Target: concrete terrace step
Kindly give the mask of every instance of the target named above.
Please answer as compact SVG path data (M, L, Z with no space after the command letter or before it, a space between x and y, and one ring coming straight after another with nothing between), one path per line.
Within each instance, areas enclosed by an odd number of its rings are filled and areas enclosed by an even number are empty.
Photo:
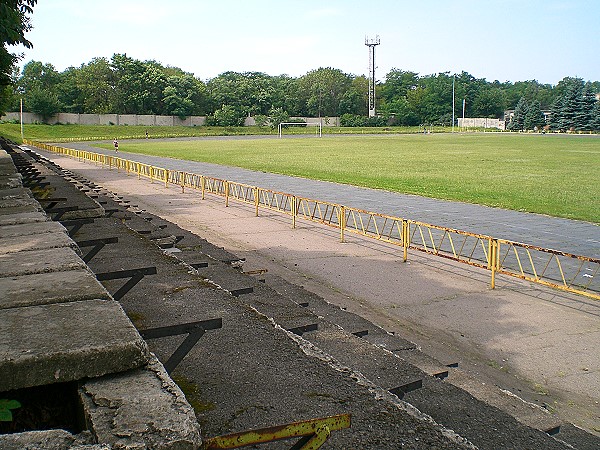
M20 388L100 376L109 373L118 372L142 366L147 362L148 356L146 345L134 328L118 304L111 300L89 300L84 301L6 309L0 310L0 392Z

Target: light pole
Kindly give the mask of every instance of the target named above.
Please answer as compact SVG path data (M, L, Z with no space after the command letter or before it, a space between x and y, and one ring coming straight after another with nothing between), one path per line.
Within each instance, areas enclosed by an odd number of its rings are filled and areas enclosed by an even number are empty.
M24 137L23 126L23 99L21 96L20 101L20 123L21 139L23 142Z
M455 112L455 75L453 75L452 92L452 133L454 133Z

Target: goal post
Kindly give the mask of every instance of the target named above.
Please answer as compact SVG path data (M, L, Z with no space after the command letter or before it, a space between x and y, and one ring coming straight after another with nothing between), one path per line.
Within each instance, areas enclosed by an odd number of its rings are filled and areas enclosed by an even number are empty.
M320 122L315 123L295 122L281 122L278 126L278 130L279 138L282 138L282 131L284 126L294 126L292 125L301 126L316 126L315 133L318 137L322 137L322 123Z

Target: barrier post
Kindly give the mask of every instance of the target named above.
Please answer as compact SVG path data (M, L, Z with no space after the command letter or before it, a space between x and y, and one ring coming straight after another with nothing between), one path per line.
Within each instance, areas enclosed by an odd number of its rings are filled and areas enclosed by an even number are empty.
M296 196L292 196L291 198L292 220L292 228L295 229L296 227L297 206L297 200Z
M184 193L185 191L185 172L181 171L180 173L181 181L181 192Z
M498 246L499 244L497 240L490 238L490 254L489 254L491 274L491 279L490 288L495 290L495 277L498 266Z
M152 184L153 181L153 166L149 166L150 180Z
M169 176L170 171L168 169L164 169L164 174L165 178L164 183L165 181L165 188L168 188L168 184Z
M228 207L229 205L229 183L228 181L224 181L225 195L225 206Z
M202 174L200 178L201 182L201 199L204 200L205 198L205 178Z
M345 215L345 207L340 205L338 208L338 212L339 216L338 217L338 221L340 228L340 242L344 243L344 234L346 218Z
M407 262L407 255L409 244L410 246L409 239L409 224L407 220L403 218L402 223L402 234L403 256L403 262Z
M257 218L259 215L259 205L260 195L260 191L258 187L255 187L254 190L254 196L255 210L255 214Z
M142 179L141 178L141 164L139 163L137 163L137 170L138 180Z

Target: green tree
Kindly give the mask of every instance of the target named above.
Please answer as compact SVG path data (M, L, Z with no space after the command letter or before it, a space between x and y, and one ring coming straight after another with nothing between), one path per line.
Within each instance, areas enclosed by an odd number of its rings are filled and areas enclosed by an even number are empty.
M340 103L346 93L350 89L352 82L352 78L338 69L328 67L311 71L299 79L299 87L300 95L306 115L322 117L327 116L335 116L339 115L340 109Z
M202 82L191 75L191 74L182 74L169 76L166 81L167 85L163 92L164 113L168 115L176 115L183 119L188 116L201 114L205 111L206 99L206 91Z
M521 97L515 108L514 114L507 128L512 131L523 131L525 128L525 118L527 114L529 107L528 103L525 97Z
M533 129L541 130L546 124L544 115L541 109L539 100L533 100L527 109L524 119L523 124L525 130L535 130Z
M87 64L82 64L76 73L75 81L79 94L78 101L84 113L106 114L117 112L118 109L115 88L115 74L108 59L104 58L94 58Z
M59 101L57 93L37 88L35 88L28 93L27 100L28 108L31 112L35 113L42 117L43 121L45 122L50 118L61 110L61 105Z
M505 95L502 89L497 87L487 86L478 91L473 101L472 109L471 109L473 117L502 118L506 107Z
M139 61L120 54L115 54L112 58L111 65L115 75L115 88L116 112L124 114L159 114L163 109L162 101L164 97L164 92L167 77L162 66L154 61Z
M214 112L214 115L208 120L208 124L225 127L230 126L239 126L243 125L245 116L243 112L230 105L222 105L222 107Z
M13 70L17 62L21 59L21 55L10 53L7 47L9 46L22 45L26 48L32 48L32 43L25 38L25 34L32 29L29 15L33 13L33 8L38 0L0 0L0 116L3 111L3 105L7 105L10 92L5 87L14 84Z

